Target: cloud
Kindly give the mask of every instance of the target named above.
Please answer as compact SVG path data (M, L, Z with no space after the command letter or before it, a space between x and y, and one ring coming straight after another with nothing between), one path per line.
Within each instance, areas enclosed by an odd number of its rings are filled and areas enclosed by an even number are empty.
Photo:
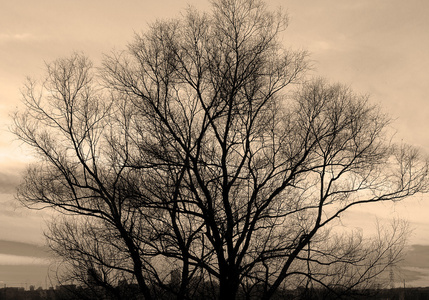
M3 268L6 266L47 266L51 264L53 259L46 247L41 246L29 243L3 240L0 240L0 267Z
M19 184L21 179L19 175L17 174L7 172L1 172L0 170L0 194L9 194L14 193L15 189L18 185Z
M43 259L50 258L49 250L45 247L30 243L4 240L0 240L0 264L4 264L5 260L9 259L12 261L19 261L21 260L27 262L29 261L28 258L39 260Z
M396 282L405 282L409 286L427 286L429 281L429 245L422 245L414 244L409 247L406 250L404 258L394 269L394 276Z
M49 265L50 263L49 259L44 259L35 257L27 256L20 256L14 255L0 254L0 265L6 266L17 265Z
M12 34L0 33L0 42L20 42L24 41L35 40L39 39L39 38L35 36L28 33L20 33Z
M404 260L400 264L408 267L412 267L429 269L429 245L411 245L409 250L407 251Z
M427 281L429 270L425 269L415 268L404 267L400 267L394 271L395 281L397 282L401 282L401 283L405 280L406 283L411 284L417 286L422 286L427 285ZM396 272L396 277L395 275Z

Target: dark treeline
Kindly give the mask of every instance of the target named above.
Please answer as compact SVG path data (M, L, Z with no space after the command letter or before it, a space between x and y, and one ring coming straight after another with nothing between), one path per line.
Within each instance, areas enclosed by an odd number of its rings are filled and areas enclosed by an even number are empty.
M307 289L303 287L293 290L280 290L274 295L273 299L284 300L337 300L341 299L368 300L429 300L429 288L405 288L383 289L356 290L347 294L343 291L334 289L330 290L324 289ZM63 286L58 286L54 289L42 290L44 289L30 290L24 290L24 288L0 288L0 299L5 300L75 300L79 299L86 300L106 300L117 299L100 288L85 288L74 285L67 285ZM136 300L143 300L144 296L140 293L137 284L125 285L115 287L118 293L123 299ZM215 290L211 293L209 288L203 286L196 290L193 299L199 300L216 299ZM160 291L157 299L162 300L168 300L175 295L164 291ZM241 300L254 299L260 299L255 295L244 295L238 291L237 299Z

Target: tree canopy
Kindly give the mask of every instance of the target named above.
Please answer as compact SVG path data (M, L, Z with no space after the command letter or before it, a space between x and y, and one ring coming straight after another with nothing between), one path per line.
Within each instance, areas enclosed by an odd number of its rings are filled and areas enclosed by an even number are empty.
M145 32L137 34L126 50L106 56L101 68L94 68L90 60L80 53L47 64L47 74L40 83L29 79L23 90L25 108L15 114L14 133L36 153L39 160L28 169L18 192L18 199L29 207L52 207L64 215L51 224L47 237L51 247L67 264L65 275L89 285L104 287L112 297L124 297L116 288L120 282L136 283L144 299L156 299L164 295L174 295L179 299L204 297L224 299L252 298L271 299L283 290L311 285L344 291L365 287L400 255L404 235L398 223L384 236L369 243L358 236L337 235L331 230L345 211L356 205L382 201L400 200L427 189L428 164L412 146L392 145L387 130L389 119L367 97L354 92L348 87L305 75L309 67L306 52L288 50L278 37L287 26L287 18L280 13L270 12L260 0L219 0L212 2L212 13L202 13L190 8L182 18L156 22Z

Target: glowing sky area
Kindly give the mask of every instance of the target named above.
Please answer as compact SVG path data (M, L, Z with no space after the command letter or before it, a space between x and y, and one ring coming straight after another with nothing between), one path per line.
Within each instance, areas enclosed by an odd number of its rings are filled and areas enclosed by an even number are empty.
M38 77L44 70L44 62L69 55L74 51L82 51L98 64L104 53L109 53L113 49L123 49L133 38L134 33L145 30L147 24L159 19L176 17L189 4L203 10L208 10L210 6L206 0L136 0L118 1L114 0L68 1L64 0L12 1L0 0L0 246L0 287L4 284L10 286L43 285L49 284L45 275L48 268L47 255L43 250L44 239L42 233L45 219L49 220L48 212L24 210L14 199L13 194L23 169L31 160L27 151L16 142L8 131L11 121L10 114L19 104L21 99L19 90L26 76ZM425 153L429 153L429 107L428 100L429 90L429 0L320 0L316 1L304 0L268 0L268 6L274 10L280 6L289 13L290 21L288 29L282 36L286 47L308 50L314 67L313 74L323 76L334 82L338 81L349 85L357 92L370 94L372 102L380 105L394 120L391 126L396 140L418 146ZM390 203L358 207L344 215L342 219L345 226L361 228L364 232L371 232L376 219L386 222L393 217L407 219L413 231L409 239L408 253L396 277L399 282L405 280L408 286L429 286L429 195L423 195L394 204Z

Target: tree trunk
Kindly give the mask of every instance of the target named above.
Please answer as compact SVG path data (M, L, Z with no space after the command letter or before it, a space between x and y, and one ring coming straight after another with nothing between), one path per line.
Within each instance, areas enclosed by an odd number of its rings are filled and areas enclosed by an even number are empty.
M132 259L133 263L133 272L138 284L139 288L143 295L145 300L152 300L152 296L149 288L144 277L142 272L143 268L143 264L136 246L126 230L119 221L116 225L121 234L122 237L128 249Z
M237 295L239 284L239 278L237 274L238 273L231 271L233 272L228 272L225 276L221 276L219 284L220 284L219 289L219 300L235 300Z

